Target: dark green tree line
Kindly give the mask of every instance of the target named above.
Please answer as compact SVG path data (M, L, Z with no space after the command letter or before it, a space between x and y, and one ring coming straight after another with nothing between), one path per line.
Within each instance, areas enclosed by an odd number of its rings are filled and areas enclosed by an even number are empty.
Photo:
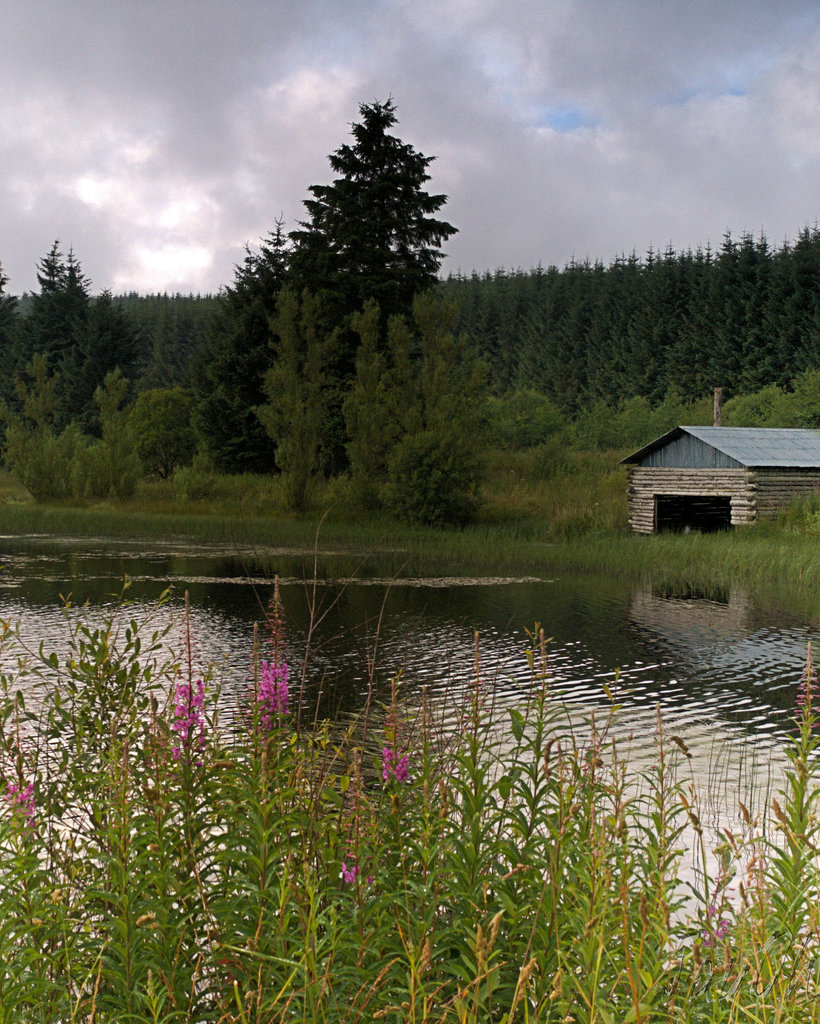
M142 414L128 420L139 431L146 470L165 476L201 446L219 471L282 472L290 505L305 507L315 479L348 473L353 497L363 508L388 503L397 511L434 523L436 492L457 495L447 521L465 519L476 490L480 437L515 446L544 445L573 421L577 444L622 444L711 395L713 386L723 386L734 422L814 424L820 356L820 228L803 228L795 242L773 247L765 237L726 235L717 248L617 256L607 267L600 261L438 280L444 245L456 229L440 216L447 197L427 191L432 160L395 135L396 107L390 100L361 105L349 140L328 156L332 181L309 186L305 220L288 233L281 222L243 261L219 296L94 296L77 257L55 243L37 266L38 291L17 301L0 269L0 384L7 434L21 452L33 437L69 450L78 436L106 443L112 452L122 413L143 393ZM166 445L173 422L184 436L181 448L169 454Z
M729 396L751 393L769 384L788 389L799 374L820 364L820 230L805 228L794 243L773 249L765 238L726 236L718 250L650 252L645 258L619 257L608 266L581 260L566 267L450 278L442 284L443 293L459 300L459 325L491 368L491 383L499 394L512 387L531 387L550 397L570 416L600 398L613 404L637 395L657 406L672 387L688 399L699 399L721 385Z

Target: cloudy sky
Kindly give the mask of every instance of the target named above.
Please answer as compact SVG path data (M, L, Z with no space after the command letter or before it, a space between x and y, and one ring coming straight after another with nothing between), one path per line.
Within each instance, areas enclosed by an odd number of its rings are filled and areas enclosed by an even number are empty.
M0 9L0 261L14 295L36 287L36 265L55 239L74 250L95 291L213 291L230 282L246 243L253 245L283 217L286 230L295 228L309 184L330 181L327 155L347 140L360 103L393 96L400 120L395 133L434 160L429 188L450 197L443 215L460 229L447 245L446 272L543 266L656 248L719 245L724 232L764 234L777 245L820 217L820 3L816 0L1 0Z

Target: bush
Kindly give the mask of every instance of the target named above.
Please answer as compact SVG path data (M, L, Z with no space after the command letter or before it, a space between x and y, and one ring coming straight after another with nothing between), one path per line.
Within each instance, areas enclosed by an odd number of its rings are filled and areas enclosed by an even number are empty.
M548 441L528 449L522 453L522 464L527 476L536 481L543 481L552 479L569 471L571 467L568 455L566 442L557 436L553 436Z
M122 408L128 386L126 380L118 370L108 374L94 395L99 411L102 436L99 440L85 436L74 422L58 434L54 426L53 392L58 378L47 378L45 361L37 356L29 370L33 380L31 387L19 386L23 415L16 414L6 407L0 413L7 423L4 451L4 462L9 471L40 501L54 498L127 497L133 494L141 473L127 414Z
M385 489L388 506L394 514L411 522L435 526L462 525L471 520L476 513L479 482L479 467L477 458L467 439L441 435L429 430L407 437L398 444L391 458L389 468L389 482Z
M615 404L601 398L597 399L579 413L570 430L576 445L583 450L634 450L681 424L712 424L712 405L706 402L686 402L675 388L671 388L660 405L653 407L644 396L633 396Z
M86 478L85 468L90 441L73 424L59 434L49 427L31 427L19 419L9 422L6 430L4 452L4 464L9 471L38 501L73 496L77 489L84 490Z
M190 466L180 466L174 472L172 478L174 496L176 500L184 503L204 499L214 493L216 476L211 461L205 453L198 453L194 458Z
M193 405L190 397L184 389L179 387L171 389L156 388L144 391L138 397L131 415L131 427L136 439L137 452L147 471L154 473L163 479L170 477L177 466L190 462L196 447L196 436L192 425Z
M794 413L792 397L777 385L769 385L754 393L735 396L727 401L723 407L722 420L727 426L748 427L787 427L794 426Z
M817 533L820 529L820 493L815 492L802 498L794 498L786 509L780 512L778 516L778 522L790 531L798 533Z
M521 389L500 397L490 396L487 400L487 437L489 444L495 447L518 450L536 447L549 441L564 426L564 417L556 405L547 397L531 389Z

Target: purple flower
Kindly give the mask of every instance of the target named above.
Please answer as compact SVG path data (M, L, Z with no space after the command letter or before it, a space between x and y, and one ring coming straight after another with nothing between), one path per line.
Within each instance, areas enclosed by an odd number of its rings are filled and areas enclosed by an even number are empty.
M183 753L202 748L205 744L204 684L201 678L192 686L187 683L179 683L175 697L176 701L171 728L177 735L177 741L172 748L172 755L175 760L179 760Z
M361 877L361 871L360 867L356 862L355 855L347 851L341 863L341 878L344 883L350 885L354 884ZM375 879L372 874L367 877L366 885L371 885Z
M348 867L347 858L341 862L341 876L343 881L347 884L353 884L355 881L360 869L352 860Z
M712 920L718 916L718 908L712 903L707 910L708 925L702 934L704 945L710 947L715 944L726 936L729 930L729 921L722 918L716 921Z
M385 746L382 752L382 777L385 782L389 782L391 778L400 783L410 781L409 768L409 755L406 754L400 755L393 747Z
M6 801L11 811L12 818L15 822L19 823L24 831L30 831L34 826L34 784L30 783L22 789L16 784L8 782L5 797Z
M264 732L270 732L278 722L281 717L287 714L289 703L288 668L287 663L275 664L264 661L261 664L261 669L258 696L259 721Z

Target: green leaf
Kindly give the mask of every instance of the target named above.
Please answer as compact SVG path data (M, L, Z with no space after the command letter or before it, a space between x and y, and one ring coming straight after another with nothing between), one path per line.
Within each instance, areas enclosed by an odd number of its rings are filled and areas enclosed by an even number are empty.
M514 738L519 743L523 735L525 724L525 719L523 714L518 710L514 708L510 709L511 728Z

